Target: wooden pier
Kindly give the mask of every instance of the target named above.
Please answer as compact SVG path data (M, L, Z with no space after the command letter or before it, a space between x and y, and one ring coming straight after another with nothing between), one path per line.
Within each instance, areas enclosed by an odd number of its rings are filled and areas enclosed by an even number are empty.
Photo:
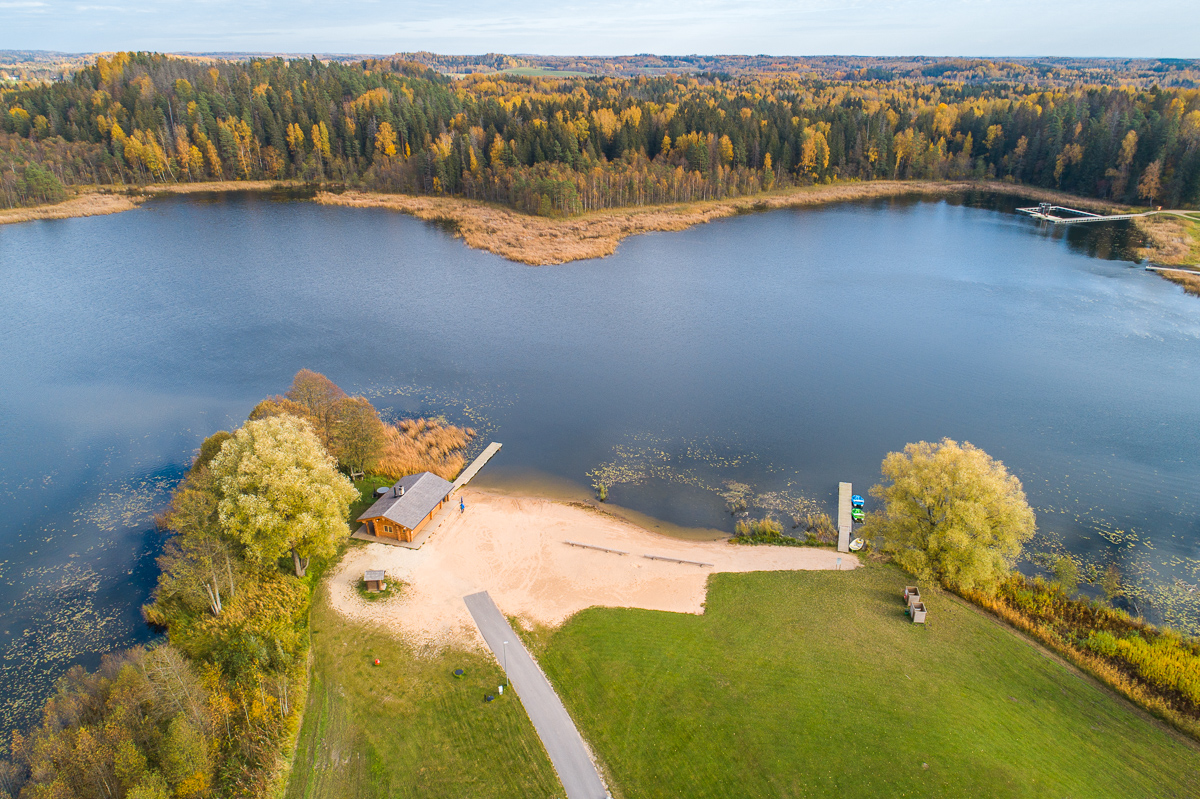
M501 448L503 444L496 442L491 442L484 450L458 477L454 482L451 489L450 494L464 487Z
M849 552L849 546L853 528L852 509L852 484L848 482L839 482L838 514L838 543L837 548L839 552Z
M1161 272L1170 272L1183 273L1195 275L1200 275L1200 272L1193 268L1173 267L1162 266L1151 264L1145 264L1144 269L1148 271Z
M1122 214L1103 215L1046 203L1042 203L1035 207L1017 208L1018 211L1027 214L1033 218L1057 224L1073 224L1127 220L1159 213L1158 211ZM1060 216L1054 212L1064 212L1076 215L1068 217Z

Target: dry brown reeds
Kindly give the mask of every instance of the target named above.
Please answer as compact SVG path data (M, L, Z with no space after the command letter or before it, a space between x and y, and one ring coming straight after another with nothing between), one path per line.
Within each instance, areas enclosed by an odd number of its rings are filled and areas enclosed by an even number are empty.
M1174 271L1160 271L1159 274L1166 279L1181 285L1186 293L1200 297L1200 273L1189 273Z
M790 189L742 198L677 204L610 209L562 219L530 216L499 205L459 198L378 194L356 191L342 193L318 192L315 202L349 207L394 209L427 221L451 225L469 247L491 251L511 260L532 265L550 265L611 255L624 237L647 232L681 231L691 226L742 213L896 196L941 196L969 191L985 191L1062 203L1089 210L1113 210L1111 204L1004 182L873 181L840 183Z
M302 181L288 180L222 180L181 183L153 184L133 189L139 193L152 194L184 194L214 192L262 191L278 190L306 186Z
M1174 266L1200 265L1200 222L1179 215L1174 211L1147 217L1138 218L1133 221L1146 239L1146 246L1138 250L1138 256L1158 264ZM1161 277L1181 285L1186 293L1200 297L1200 272L1194 274L1185 272L1164 270L1157 272Z
M1146 246L1138 250L1139 256L1164 265L1182 266L1200 262L1200 225L1178 216L1163 214L1157 214L1153 216L1136 218L1134 222L1139 230L1147 238Z
M62 202L46 205L0 209L0 224L6 224L47 219L60 219L112 214L134 209L151 196L165 194L187 194L212 192L261 191L293 188L305 185L298 181L242 181L230 180L191 183L153 184L145 186L107 185L90 186L80 189L77 195Z
M429 471L450 481L460 473L466 464L464 450L475 434L474 429L454 426L437 419L418 418L403 420L397 425L385 425L385 443L375 464L374 471L393 479L423 471Z
M804 529L807 536L811 537L817 542L823 544L835 544L838 539L838 531L831 518L826 512L813 512L805 515L799 522L798 526Z
M86 191L78 195L62 202L49 205L13 208L0 210L0 224L7 224L38 220L74 218L116 213L136 208L145 198L116 194L103 193L96 191Z

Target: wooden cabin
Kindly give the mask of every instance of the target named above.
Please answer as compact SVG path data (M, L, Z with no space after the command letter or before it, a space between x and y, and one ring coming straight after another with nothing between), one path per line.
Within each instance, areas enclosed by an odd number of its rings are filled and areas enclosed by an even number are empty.
M364 575L364 580L367 591L372 592L378 592L386 590L386 579L384 570L367 570Z
M406 476L399 481L357 519L362 522L367 533L379 538L389 538L410 543L444 506L453 487L451 483L429 472Z

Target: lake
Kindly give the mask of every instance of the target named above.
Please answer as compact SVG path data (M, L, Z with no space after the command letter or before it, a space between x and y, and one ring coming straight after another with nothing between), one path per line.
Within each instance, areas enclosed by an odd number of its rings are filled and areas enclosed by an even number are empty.
M163 200L117 215L0 227L0 705L0 726L24 723L65 668L153 636L139 615L154 582L161 539L151 521L204 436L239 424L259 398L284 391L298 368L316 369L396 417L439 413L505 446L479 479L494 488L581 494L598 478L612 483L608 501L678 534L704 535L734 527L722 493L731 481L747 485L755 516L813 505L831 510L839 480L866 494L886 453L920 439L967 439L1003 461L1024 483L1042 528L1029 553L1070 550L1090 565L1120 564L1138 610L1192 630L1197 628L1200 525L1200 301L1131 262L1136 235L1123 223L1051 229L1013 213L1013 201L984 196L942 201L896 200L741 216L678 232L629 238L610 259L532 268L467 248L440 228L401 215L237 194Z

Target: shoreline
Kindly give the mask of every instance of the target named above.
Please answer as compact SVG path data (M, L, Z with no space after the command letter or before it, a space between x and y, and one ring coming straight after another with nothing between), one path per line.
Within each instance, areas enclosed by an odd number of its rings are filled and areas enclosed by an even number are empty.
M1146 245L1137 251L1140 256L1156 265L1169 267L1175 271L1156 270L1160 277L1180 285L1187 294L1200 297L1200 212L1188 214L1176 212L1166 212L1150 217L1135 218L1133 222L1146 241Z
M426 221L450 226L468 247L491 252L512 261L533 266L548 266L611 255L624 238L645 233L682 231L707 222L748 213L794 208L813 207L834 203L908 196L935 197L978 191L1071 204L1082 209L1104 211L1127 210L1125 206L999 181L881 181L839 183L788 189L746 197L664 205L635 206L597 211L560 219L526 215L500 205L454 197L396 195L348 190L339 194L320 189L313 200L320 204L360 208L379 208L398 211Z
M486 473L472 481L471 488L481 493L518 499L543 500L564 504L608 516L618 521L633 525L653 534L683 541L726 541L732 537L731 532L713 527L696 527L681 525L607 501L601 502L595 498L595 492L583 484L533 469L523 469L518 472Z
M889 180L838 183L785 189L756 195L728 199L607 209L564 218L534 217L497 204L463 198L378 193L289 180L258 180L160 184L143 186L84 186L75 196L56 204L0 210L0 225L31 221L88 217L134 210L147 200L162 196L257 191L311 191L311 200L321 205L392 210L450 228L467 246L532 266L549 266L611 255L625 238L651 232L678 232L722 218L765 211L822 206L834 203L902 197L934 198L971 192L983 192L1057 203L1108 214L1134 211L1130 206L1002 181L911 181ZM1200 267L1200 221L1188 221L1180 215L1133 219L1148 244L1137 252L1147 260L1161 265Z
M446 516L418 551L375 542L350 548L328 575L328 595L335 610L348 619L381 626L419 649L434 651L453 645L472 647L482 644L461 597L486 589L505 615L523 620L527 629L558 626L588 607L620 607L703 615L710 574L726 572L821 570L852 570L862 564L854 553L840 553L829 547L784 547L743 545L724 540L691 540L679 538L578 502L551 499L525 494L506 494L464 487L465 511ZM389 579L403 584L402 594L381 604L361 599L356 587L367 569L383 570Z
M113 214L136 209L149 200L166 195L176 195L300 189L312 185L291 181L221 181L169 184L151 184L146 186L98 185L78 187L75 194L62 202L44 205L0 209L0 226L32 221L80 218Z

